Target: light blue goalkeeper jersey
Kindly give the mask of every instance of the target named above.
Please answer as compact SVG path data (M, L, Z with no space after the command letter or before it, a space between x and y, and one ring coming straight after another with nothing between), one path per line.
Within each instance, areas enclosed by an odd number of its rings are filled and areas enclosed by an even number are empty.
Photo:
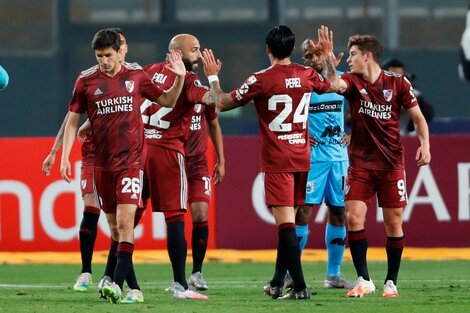
M317 147L311 147L311 162L334 161L339 161L348 160L347 147L341 144L341 140L344 132L344 97L335 93L329 93L320 95L312 92L309 107L308 121L309 123L309 135L315 137L318 143ZM339 76L343 72L338 72Z

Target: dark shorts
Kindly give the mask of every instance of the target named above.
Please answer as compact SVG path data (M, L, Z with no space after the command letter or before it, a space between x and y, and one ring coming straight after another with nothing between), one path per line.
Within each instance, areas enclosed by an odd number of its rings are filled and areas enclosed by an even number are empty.
M94 190L93 189L93 172L94 168L93 165L87 165L81 167L80 184L82 198L87 194L92 194Z
M147 145L147 160L145 168L144 195L145 198L150 197L153 212L169 211L172 210L186 210L187 196L187 181L184 156L179 152L153 145Z
M186 164L188 183L188 201L190 204L196 202L203 202L210 203L211 195L211 178L209 175L207 157L203 154L195 157L186 158Z
M352 200L360 200L365 202L369 202L375 200L373 195L377 194L378 205L383 208L402 208L406 206L408 198L406 188L405 170L383 171L349 167L345 190L345 201Z
M128 169L116 171L106 171L94 168L94 190L96 202L105 213L115 213L118 204L132 204L141 207L143 206L141 197L142 189L142 185L143 171L139 169Z
M305 204L306 188L305 188L307 180L308 172L267 172L263 174L264 178L266 203L268 207L277 206L288 206L293 207Z

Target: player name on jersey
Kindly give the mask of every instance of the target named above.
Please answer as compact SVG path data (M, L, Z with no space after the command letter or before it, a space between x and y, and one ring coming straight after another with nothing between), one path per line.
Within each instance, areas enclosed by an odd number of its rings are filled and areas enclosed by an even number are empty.
M378 119L390 119L391 117L392 105L390 105L376 104L369 101L366 101L361 99L360 102L360 107L358 113L360 113L365 114Z
M133 96L122 96L120 97L116 97L108 99L97 101L95 103L97 106L97 113L98 115L115 113L118 112L132 111L133 109L132 103L133 103Z

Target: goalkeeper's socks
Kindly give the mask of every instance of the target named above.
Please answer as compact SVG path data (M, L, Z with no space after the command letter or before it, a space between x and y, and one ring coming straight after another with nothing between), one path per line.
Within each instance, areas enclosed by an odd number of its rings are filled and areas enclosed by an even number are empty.
M360 276L366 280L370 280L367 264L367 260L366 257L368 245L367 234L364 229L357 231L349 231L348 234L350 251L357 274L358 278Z
M307 242L309 234L309 226L308 224L306 225L296 225L296 235L299 241L299 245L300 253L302 254Z
M97 233L97 225L100 214L100 209L90 206L85 206L83 213L83 217L80 226L79 234L80 246L80 250L82 262L82 273L85 272L92 273L91 267L93 251Z
M325 242L327 249L328 258L327 265L327 275L335 276L340 274L340 270L344 254L345 248L346 226L335 226L327 223L325 231Z
M402 253L405 243L404 236L400 237L387 237L386 249L387 255L388 268L386 277L385 282L388 280L392 280L396 286L400 266Z

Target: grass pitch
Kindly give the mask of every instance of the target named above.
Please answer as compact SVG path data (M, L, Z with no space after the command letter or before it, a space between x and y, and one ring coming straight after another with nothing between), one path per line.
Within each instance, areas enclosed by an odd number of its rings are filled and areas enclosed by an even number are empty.
M104 300L98 299L96 287L104 268L102 264L94 266L94 282L90 291L83 293L73 291L71 287L81 268L77 265L12 265L6 264L0 265L0 312L45 312L49 313L76 312L108 312L112 313L125 312L173 312L177 313L192 312L210 313L217 312L293 312L297 313L304 312L395 312L399 313L422 312L470 312L470 267L468 261L406 261L402 262L398 285L400 297L394 299L384 298L381 295L386 266L386 262L370 262L369 269L377 288L376 294L360 299L345 298L345 290L325 290L322 286L326 264L322 262L304 262L304 273L309 287L312 293L312 299L303 301L285 301L273 300L262 293L261 289L264 283L271 278L274 268L273 263L209 263L204 266L204 274L210 289L206 293L209 297L209 301L193 300L173 300L170 294L164 291L173 278L170 264L136 264L136 271L145 299L145 303L128 305L114 305ZM348 260L343 266L343 275L351 279L355 276L352 263Z

